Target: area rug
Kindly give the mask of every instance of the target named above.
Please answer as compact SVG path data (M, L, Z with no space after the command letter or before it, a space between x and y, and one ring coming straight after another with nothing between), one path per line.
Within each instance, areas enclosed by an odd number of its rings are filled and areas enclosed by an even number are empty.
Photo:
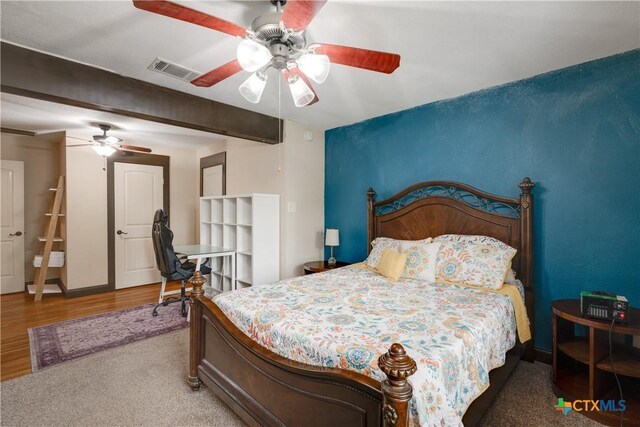
M33 372L58 364L66 362L119 346L181 329L188 326L187 318L180 316L180 304L174 304L160 308L158 317L153 317L151 313L155 304L148 304L127 309L28 329L32 369Z

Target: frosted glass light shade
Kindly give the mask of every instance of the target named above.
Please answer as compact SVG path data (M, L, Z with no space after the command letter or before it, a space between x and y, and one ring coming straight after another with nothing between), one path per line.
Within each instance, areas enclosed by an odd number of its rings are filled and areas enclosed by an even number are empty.
M119 138L111 136L107 136L104 141L105 142L109 144L115 144L120 142L123 141Z
M298 66L309 78L320 84L324 82L327 78L330 70L330 61L328 55L312 54L304 54L297 60Z
M296 107L302 107L307 105L313 100L315 96L313 92L303 80L297 76L293 76L289 81L289 87Z
M264 72L258 71L250 76L246 81L239 86L239 90L243 97L250 102L255 103L259 102L265 88L267 80L267 76Z
M107 157L113 154L116 150L112 147L108 145L104 144L105 145L93 145L92 147L96 152L98 154L102 156Z
M269 50L264 46L250 39L245 39L238 45L237 52L237 58L242 68L246 71L252 72L256 71L265 65L271 60L272 56Z
M326 229L325 244L327 246L339 246L339 230L337 229Z

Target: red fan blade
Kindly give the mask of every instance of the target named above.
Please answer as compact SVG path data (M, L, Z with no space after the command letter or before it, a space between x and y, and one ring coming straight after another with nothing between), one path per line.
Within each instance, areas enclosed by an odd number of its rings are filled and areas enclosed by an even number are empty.
M282 14L282 20L286 28L292 28L296 30L302 30L306 28L324 5L327 0L289 0L286 5Z
M219 18L208 15L204 13L169 1L153 0L133 0L133 4L137 8L169 17L181 20L205 27L231 35L243 37L246 33L245 29L237 25Z
M121 148L119 149L124 150L137 151L147 153L151 153L152 151L151 149L144 147L136 146L132 145L120 144L116 146L111 146L116 149Z
M314 104L320 100L316 93L313 86L310 81L308 77L298 68L292 68L294 69L284 71L284 75L286 80L288 81L290 73L296 75L304 81L314 94L314 97L310 103L304 106L309 106Z
M191 83L197 86L206 87L210 87L231 76L243 70L242 68L237 60L232 60L232 61L202 75L198 77L191 81Z
M316 53L325 54L329 57L332 63L340 64L389 74L399 67L400 63L400 56L396 54L344 46L327 44L321 44L315 50Z

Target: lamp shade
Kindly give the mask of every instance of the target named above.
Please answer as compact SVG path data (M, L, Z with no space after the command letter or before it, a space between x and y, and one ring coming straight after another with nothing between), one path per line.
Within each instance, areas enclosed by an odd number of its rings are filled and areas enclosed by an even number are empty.
M303 80L297 76L294 76L289 79L289 87L296 107L302 107L307 105L313 100L315 96L313 92Z
M96 152L97 153L102 156L107 157L114 153L116 150L112 147L106 144L101 144L99 145L93 145L92 147Z
M258 71L251 75L239 88L240 92L244 98L253 103L257 103L259 102L265 87L267 79L266 73Z
M325 244L327 246L339 246L339 230L337 229L326 229Z
M265 65L271 60L272 56L269 50L264 46L250 39L245 39L238 45L237 52L237 59L241 66L246 71L252 72L256 71Z
M310 54L303 54L297 61L300 70L306 74L311 79L320 84L326 80L330 70L330 61L328 55Z

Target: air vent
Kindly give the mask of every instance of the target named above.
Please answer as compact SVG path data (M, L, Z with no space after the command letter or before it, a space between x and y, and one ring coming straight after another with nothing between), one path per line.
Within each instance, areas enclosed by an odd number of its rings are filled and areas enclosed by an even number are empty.
M200 75L200 73L182 66L175 64L163 59L157 58L146 68L151 70L183 80L189 82L194 79Z

